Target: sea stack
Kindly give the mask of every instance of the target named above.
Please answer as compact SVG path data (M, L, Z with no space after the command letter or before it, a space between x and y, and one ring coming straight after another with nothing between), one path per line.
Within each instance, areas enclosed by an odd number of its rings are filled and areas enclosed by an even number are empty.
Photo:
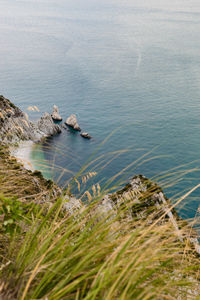
M62 121L62 117L60 116L58 107L55 105L53 107L53 111L51 115L52 119L56 121Z
M46 112L40 119L37 124L38 129L42 132L47 136L52 136L62 132L61 131L60 126L55 124L54 123L50 114Z
M84 132L80 134L83 138L90 139L91 139L91 136L86 132Z
M75 130L77 131L81 131L81 129L77 121L76 115L74 114L73 113L70 117L69 116L65 122L65 124L66 124L71 127Z

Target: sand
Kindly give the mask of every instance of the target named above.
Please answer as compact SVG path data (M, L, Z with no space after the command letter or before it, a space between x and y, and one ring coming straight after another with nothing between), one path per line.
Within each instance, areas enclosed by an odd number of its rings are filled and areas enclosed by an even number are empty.
M34 171L35 169L31 160L31 154L32 148L34 144L32 141L25 141L20 143L19 143L17 147L10 147L10 152L12 157L13 155L17 160L19 162L23 164L25 168L29 170Z

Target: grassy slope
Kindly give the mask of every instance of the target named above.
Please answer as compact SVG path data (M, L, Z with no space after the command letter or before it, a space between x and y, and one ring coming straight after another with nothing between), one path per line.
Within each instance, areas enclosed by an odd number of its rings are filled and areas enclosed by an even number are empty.
M21 229L21 232L6 233L1 230L1 246L0 289L0 299L6 300L11 299L47 299L51 300L62 299L142 299L198 299L199 289L199 258L191 246L187 238L181 244L171 223L160 215L159 223L151 214L146 219L140 220L136 217L132 219L125 217L129 214L132 200L130 198L128 205L120 207L116 214L104 215L100 214L96 208L99 198L87 207L73 216L66 215L62 210L63 200L59 199L44 209L43 205L35 206L30 213L24 212L23 218L16 221ZM52 185L37 175L24 170L22 166L8 156L6 149L1 149L0 169L0 184L1 192L8 197L17 196L22 204L28 200L35 203L43 202L45 196L52 193ZM184 235L186 228L182 229ZM148 197L146 191L144 197Z
M50 190L54 191L54 192L58 191L58 190L52 181L44 179L41 173L37 171L33 173L25 169L22 164L18 163L14 157L10 157L8 149L4 146L0 146L0 192L4 194L4 196L9 197L16 197L22 201L34 200L35 201L43 199L50 194Z

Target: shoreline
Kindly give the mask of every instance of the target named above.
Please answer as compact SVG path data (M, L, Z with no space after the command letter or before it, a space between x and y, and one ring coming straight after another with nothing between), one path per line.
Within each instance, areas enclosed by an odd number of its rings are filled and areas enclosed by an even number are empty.
M9 146L10 156L12 156L16 158L17 162L21 163L25 169L33 172L36 171L40 171L46 180L51 179L52 181L51 167L47 162L44 157L42 150L40 148L40 144L36 143L32 141L22 141L16 146Z
M10 156L14 156L19 163L23 164L24 168L28 170L35 171L36 169L34 166L33 162L31 159L31 153L34 146L34 142L32 141L22 141L16 146L10 146L9 148L10 152Z

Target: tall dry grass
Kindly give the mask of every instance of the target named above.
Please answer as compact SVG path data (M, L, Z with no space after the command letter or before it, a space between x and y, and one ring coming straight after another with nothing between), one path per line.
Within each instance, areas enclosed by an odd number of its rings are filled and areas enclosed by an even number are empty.
M63 211L64 200L60 197L46 213L39 209L32 216L31 224L20 235L16 233L10 242L9 251L3 261L4 266L1 270L2 299L18 299L22 300L39 299L55 300L60 299L180 299L198 299L199 289L199 258L185 233L191 229L181 224L180 234L186 237L181 243L173 226L164 215L150 224L151 215L147 220L131 219L124 218L131 205L131 198L128 207L123 206L114 213L104 214L97 208L100 196L90 204L71 216Z

